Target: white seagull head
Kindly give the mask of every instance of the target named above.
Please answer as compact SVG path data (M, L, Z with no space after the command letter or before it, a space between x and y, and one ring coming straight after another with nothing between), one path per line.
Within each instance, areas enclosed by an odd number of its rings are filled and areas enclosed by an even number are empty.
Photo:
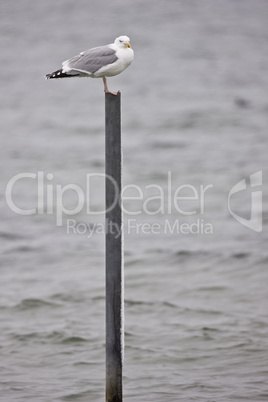
M131 48L130 44L130 40L129 37L125 36L121 36L117 38L116 38L114 42L115 45L121 48L128 47L126 48Z

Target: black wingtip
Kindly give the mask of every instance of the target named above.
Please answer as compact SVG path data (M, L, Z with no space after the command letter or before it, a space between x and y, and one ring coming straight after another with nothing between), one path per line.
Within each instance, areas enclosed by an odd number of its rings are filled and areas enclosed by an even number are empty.
M69 74L65 72L61 69L58 70L50 74L45 75L46 80L47 79L51 79L66 78L70 77L81 76L81 74Z
M52 74L48 74L44 77L47 79L62 78L67 76L68 75L61 70L63 69L60 69L56 71L51 73Z

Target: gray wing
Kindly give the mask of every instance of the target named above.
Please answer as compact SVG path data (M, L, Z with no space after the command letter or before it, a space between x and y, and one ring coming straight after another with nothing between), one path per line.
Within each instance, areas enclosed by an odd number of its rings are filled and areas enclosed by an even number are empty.
M118 59L115 53L116 51L112 49L108 46L101 46L99 47L93 48L80 53L80 54L64 62L63 63L63 69L65 68L77 70L83 70L93 74L101 68L109 64L114 63Z

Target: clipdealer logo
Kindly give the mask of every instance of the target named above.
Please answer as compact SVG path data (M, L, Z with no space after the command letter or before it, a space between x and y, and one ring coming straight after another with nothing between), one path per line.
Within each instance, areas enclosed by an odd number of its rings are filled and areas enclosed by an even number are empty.
M261 190L262 182L262 172L261 170L254 173L249 176L250 182L249 188L251 189L251 196L250 217L248 220L239 214L234 212L231 206L231 198L235 195L242 192L247 189L246 178L243 179L233 186L229 192L228 197L228 208L229 212L234 219L242 225L256 232L262 232L262 188Z
M12 177L7 184L5 194L8 207L15 213L21 215L55 215L56 226L62 226L67 219L67 231L79 234L88 231L90 237L94 233L105 233L107 223L99 223L92 227L87 223L77 223L75 219L68 219L69 216L73 217L83 212L90 216L95 215L102 216L120 202L120 206L124 215L128 217L127 222L127 232L135 229L137 234L142 233L149 234L213 234L213 224L205 220L205 207L207 198L214 195L209 191L213 188L213 184L195 186L188 184L183 184L177 187L173 185L171 171L167 173L165 187L155 184L149 184L143 188L134 184L129 184L123 187L120 195L116 183L113 178L102 173L90 173L86 175L84 188L74 183L63 185L54 183L54 174L40 171L36 173L28 172L20 173ZM249 207L251 211L250 219L246 219L242 214L233 207L233 199L239 193L243 199L243 190L247 189L246 179L241 180L230 189L227 200L229 213L237 222L251 230L258 232L262 232L262 170L250 175L251 203ZM100 207L94 209L92 200L92 196L99 185L99 181L109 180L114 187L114 200L107 211ZM28 181L34 187L37 194L34 204L35 208L24 208L20 206L18 189L20 185L24 185ZM140 215L150 217L155 215L170 216L163 222L164 231L158 222L148 223L142 223L132 218ZM66 200L71 195L75 201L70 209L66 205ZM191 223L182 219L182 217L191 217ZM114 228L115 232L120 232L122 228ZM174 221L175 214L181 218ZM130 203L133 208L128 208Z

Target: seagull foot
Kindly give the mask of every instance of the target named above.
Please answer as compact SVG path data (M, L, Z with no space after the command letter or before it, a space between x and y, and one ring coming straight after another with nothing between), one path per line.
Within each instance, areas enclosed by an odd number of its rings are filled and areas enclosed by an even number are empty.
M105 93L109 93L113 95L117 95L119 91L115 92L112 92L107 89L108 90L104 90Z
M107 93L114 94L112 95L116 95L119 93L117 92L113 92L109 91L107 84L107 82L106 77L103 77L104 88L104 92Z

